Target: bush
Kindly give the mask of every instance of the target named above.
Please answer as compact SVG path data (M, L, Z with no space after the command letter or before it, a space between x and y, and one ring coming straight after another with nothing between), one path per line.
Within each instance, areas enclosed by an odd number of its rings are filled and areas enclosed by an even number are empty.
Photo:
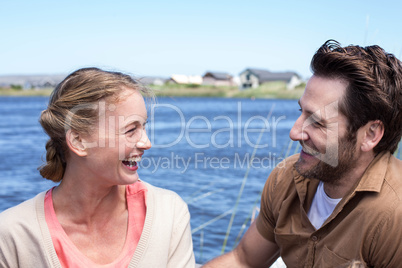
M22 90L22 86L21 85L17 85L11 84L11 89L16 90Z

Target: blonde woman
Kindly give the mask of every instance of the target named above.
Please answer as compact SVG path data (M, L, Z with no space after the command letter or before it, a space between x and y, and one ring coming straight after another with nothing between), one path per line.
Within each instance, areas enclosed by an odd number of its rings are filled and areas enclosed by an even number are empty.
M15 207L8 209L0 214L0 267L103 267L170 267L175 268L195 266L189 220L190 216L187 206L179 196L173 192L155 187L139 179L138 172L138 163L146 150L152 148L146 132L147 112L142 94L148 92L129 76L116 72L109 72L94 68L85 68L74 72L58 85L52 94L48 107L41 115L40 122L48 136L46 162L40 169L41 176L60 184Z

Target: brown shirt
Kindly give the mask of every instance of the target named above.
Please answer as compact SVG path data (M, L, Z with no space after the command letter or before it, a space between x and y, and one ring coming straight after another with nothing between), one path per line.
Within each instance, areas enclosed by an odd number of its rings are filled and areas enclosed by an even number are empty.
M257 227L261 235L279 246L282 259L288 267L341 267L354 259L365 262L367 266L380 267L402 267L402 202L402 162L387 152L377 156L367 169L356 187L342 199L320 229L316 230L310 222L307 215L317 188L319 181L305 178L298 174L293 165L300 155L293 155L281 163L272 171L265 185L261 200L261 211L257 219Z

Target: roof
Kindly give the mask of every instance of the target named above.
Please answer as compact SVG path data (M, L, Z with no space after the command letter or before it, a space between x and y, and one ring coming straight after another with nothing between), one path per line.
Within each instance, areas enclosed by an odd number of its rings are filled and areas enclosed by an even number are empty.
M293 76L296 76L300 78L300 77L297 73L293 72L271 72L267 70L261 69L249 68L240 73L249 72L257 76L260 81L260 82L275 81L290 81Z
M139 82L146 85L153 84L157 81L165 82L169 79L162 77L150 76L146 76L144 77L138 78Z
M20 83L24 83L28 81L31 82L52 81L57 82L57 83L61 81L65 78L65 75L1 75L0 78L0 82L5 83L15 84Z
M203 77L212 77L218 80L228 80L232 78L233 77L229 74L224 72L206 72Z
M33 86L42 86L46 84L55 85L56 85L62 81L65 77L65 75L4 75L0 76L0 84L3 85L20 85L25 86L23 85L29 84Z

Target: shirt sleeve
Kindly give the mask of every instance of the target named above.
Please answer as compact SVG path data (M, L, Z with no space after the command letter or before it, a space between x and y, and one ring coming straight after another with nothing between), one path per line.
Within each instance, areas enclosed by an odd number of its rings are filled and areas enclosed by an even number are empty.
M275 243L274 228L275 230L275 222L273 208L273 204L272 200L275 187L277 181L278 171L278 167L272 171L265 184L263 190L261 198L260 212L256 220L256 225L259 232L264 238L274 243Z

